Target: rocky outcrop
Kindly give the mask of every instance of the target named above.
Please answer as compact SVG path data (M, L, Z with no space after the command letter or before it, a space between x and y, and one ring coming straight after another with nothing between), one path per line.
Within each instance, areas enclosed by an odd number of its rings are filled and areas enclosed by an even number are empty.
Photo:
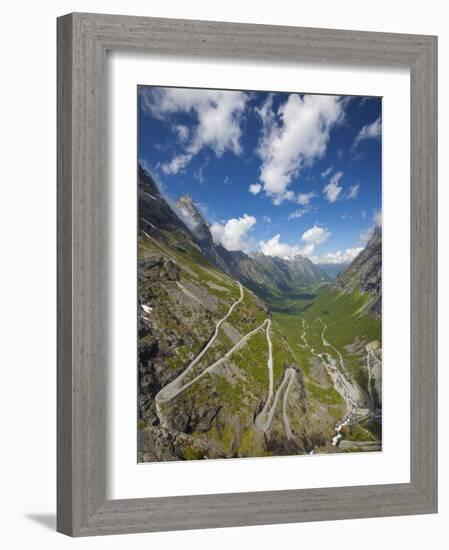
M380 227L376 227L364 250L358 255L344 272L340 274L334 284L335 288L348 292L356 290L369 294L370 298L366 306L367 311L371 312L378 316L381 316L382 304L382 235Z

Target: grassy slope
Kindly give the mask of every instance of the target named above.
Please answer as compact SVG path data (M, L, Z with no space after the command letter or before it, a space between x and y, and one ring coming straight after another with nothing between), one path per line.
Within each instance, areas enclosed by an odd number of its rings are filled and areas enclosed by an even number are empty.
M323 382L317 379L312 368L312 355L308 350L301 346L302 324L302 319L306 320L309 326L307 333L307 341L317 353L324 352L331 353L337 360L337 355L327 347L323 346L321 336L323 325L316 319L320 317L327 326L325 334L325 338L342 353L344 364L351 374L363 388L367 387L366 370L363 366L363 357L360 353L350 353L346 348L358 340L361 344L376 340L381 341L381 322L377 318L361 313L362 308L368 297L358 292L346 294L333 290L327 285L323 285L316 291L316 297L313 301L303 300L296 302L296 307L291 308L294 313L286 312L284 308L280 307L274 312L274 317L285 335L305 375L306 388L311 401L319 402L328 407L330 413L338 417L338 404L342 404L342 397L332 388L326 387ZM354 428L348 438L356 440L374 439L370 431ZM373 431L377 430L378 426L373 426Z

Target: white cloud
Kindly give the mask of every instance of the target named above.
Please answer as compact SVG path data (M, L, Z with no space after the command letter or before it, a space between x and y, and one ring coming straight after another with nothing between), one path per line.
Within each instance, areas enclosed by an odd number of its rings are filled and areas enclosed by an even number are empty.
M381 210L375 210L373 214L373 225L372 225L365 230L361 232L359 238L362 243L366 243L371 237L375 228L381 226L382 224L382 214ZM366 211L365 213L365 218L366 216Z
M315 246L322 244L327 241L327 240L332 233L325 228L315 225L313 227L304 232L301 238L306 244L311 244Z
M276 235L268 241L261 241L260 244L261 251L266 255L270 256L289 257L297 255L309 256L314 252L315 247L325 242L331 234L326 228L317 226L315 225L304 233L300 239L306 244L302 247L281 242L281 234Z
M174 125L175 130L183 143L184 151L161 168L165 174L173 174L185 167L194 155L207 146L219 157L227 150L239 155L241 151L240 139L241 135L240 124L248 96L244 92L209 90L201 90L174 88L146 88L141 93L142 106L144 110L161 119L172 119L175 114L188 113L195 116L196 122L189 131L182 129L183 125ZM183 158L183 163L175 160L179 158Z
M323 255L319 256L313 256L310 258L314 263L319 264L344 264L352 262L355 258L363 249L363 247L355 247L353 248L349 248L345 250L340 250L333 252L329 252Z
M286 200L294 200L296 195L287 189L292 180L304 166L323 156L326 151L331 129L343 119L343 107L341 99L335 96L307 95L301 97L296 94L290 94L287 100L275 112L273 108L273 98L271 94L262 107L256 110L261 119L263 128L257 152L262 162L260 170L260 180L263 184L265 193L273 198L274 204L279 204Z
M265 223L271 223L272 221L271 217L266 215L265 214L262 218Z
M366 139L376 139L380 138L381 132L381 121L380 117L373 122L369 124L364 125L356 137L353 146L353 150L358 146L360 142Z
M256 217L245 214L242 217L229 219L224 224L217 223L213 223L210 227L211 234L215 243L220 243L228 250L241 250L246 248L247 246L245 239L248 232L256 223Z
M368 242L372 235L374 227L372 226L362 231L361 232L359 236L360 242L364 243L364 244Z
M181 142L184 142L188 139L189 135L189 129L187 126L183 125L174 125L174 129L178 135L178 137Z
M310 193L302 193L298 194L297 199L297 203L303 206L309 205L310 201L317 195L313 192L308 192Z
M303 216L316 210L317 209L311 206L305 206L305 207L298 209L294 211L289 215L287 219L289 220L302 218Z
M323 192L327 200L332 203L336 201L341 193L343 188L338 184L343 175L343 172L339 171L332 176L328 184L323 188Z
M273 198L273 204L277 206L281 204L284 200L295 201L296 199L295 194L292 190L287 190L281 195L279 195Z
M366 219L367 215L366 211L363 208L361 211L361 217L364 219Z
M191 154L183 154L176 156L169 162L161 165L162 172L166 175L172 175L177 173L183 170L191 160L192 156Z
M257 195L261 190L262 189L262 185L258 183L254 184L251 184L249 187L249 192L253 194L253 195Z
M199 221L193 214L189 209L179 204L175 204L170 202L171 207L178 215L191 231L195 232L199 225Z
M272 256L285 257L297 255L301 252L299 247L280 242L281 234L277 234L271 239L267 241L261 241L260 244L261 251L268 256Z
M350 186L350 189L347 195L347 199L356 199L359 193L360 186L359 184L355 184Z
M333 170L333 166L329 166L327 169L321 172L321 177L326 178L330 175Z
M378 227L382 225L382 212L379 210L378 210L374 212L374 216L373 217L375 226Z

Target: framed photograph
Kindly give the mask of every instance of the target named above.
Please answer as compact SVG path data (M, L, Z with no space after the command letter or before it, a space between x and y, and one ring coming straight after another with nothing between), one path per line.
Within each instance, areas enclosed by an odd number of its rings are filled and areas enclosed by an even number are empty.
M437 37L72 13L58 19L58 531L76 536L430 513L437 511Z

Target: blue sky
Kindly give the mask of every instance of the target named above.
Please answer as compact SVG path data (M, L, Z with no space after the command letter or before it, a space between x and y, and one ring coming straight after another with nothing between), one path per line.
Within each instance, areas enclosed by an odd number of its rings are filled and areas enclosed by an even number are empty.
M149 87L138 87L138 159L149 170L165 195L173 201L183 194L189 194L210 224L214 239L230 250L242 249L246 251L261 250L268 255L289 256L300 253L319 263L341 263L350 261L361 249L375 224L380 223L381 193L381 98L370 98L292 93L272 93Z

